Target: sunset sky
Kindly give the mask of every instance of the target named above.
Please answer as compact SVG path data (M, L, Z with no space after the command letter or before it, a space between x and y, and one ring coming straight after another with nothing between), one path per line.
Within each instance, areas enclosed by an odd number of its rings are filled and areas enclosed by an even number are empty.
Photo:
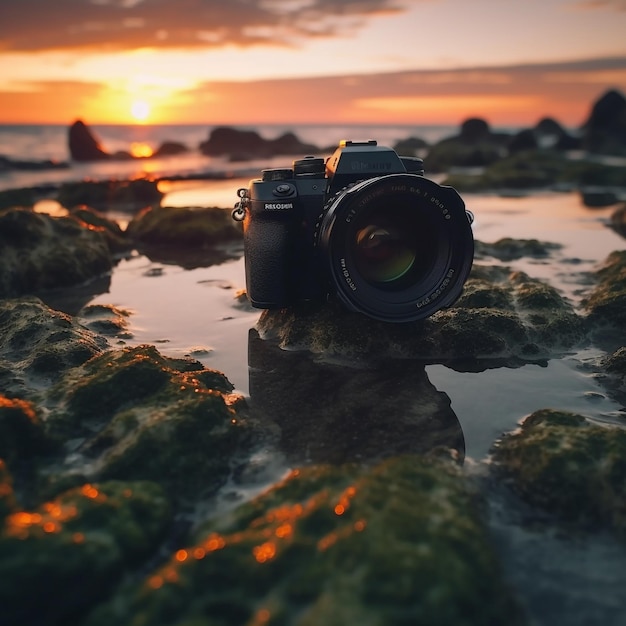
M455 124L470 116L480 116L495 124L531 124L548 115L572 127L583 123L592 102L611 87L626 93L626 0L245 0L0 0L0 123L69 123L78 117L89 123L366 123Z

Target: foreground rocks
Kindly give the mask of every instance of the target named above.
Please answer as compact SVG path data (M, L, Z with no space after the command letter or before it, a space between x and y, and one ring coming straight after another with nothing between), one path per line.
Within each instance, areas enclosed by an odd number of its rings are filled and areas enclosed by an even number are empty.
M626 511L623 504L626 499L626 429L592 423L583 416L555 410L544 410L532 414L525 419L519 432L509 435L500 441L494 450L494 458L503 472L511 478L514 488L530 503L554 514L565 524L577 524L595 531L600 527L609 528L622 538L626 538Z
M95 229L84 228L78 221L71 218L53 218L26 210L11 210L0 214L0 297L14 296L53 288L79 284L111 271L112 267L111 253L103 233Z
M523 624L519 608L502 580L482 519L479 501L450 461L401 456L371 468L322 466L295 470L281 483L225 519L217 520L196 532L195 538L139 585L132 585L108 605L96 611L86 623L92 626L115 623L196 623L217 618L217 623L363 624L452 624L470 620L472 624Z

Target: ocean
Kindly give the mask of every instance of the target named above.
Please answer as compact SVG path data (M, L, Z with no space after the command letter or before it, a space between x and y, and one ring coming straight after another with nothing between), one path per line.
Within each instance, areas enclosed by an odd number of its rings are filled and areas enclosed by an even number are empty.
M115 178L126 179L141 176L164 176L179 174L211 173L245 177L251 172L262 167L290 164L292 157L278 157L257 162L231 162L226 159L205 156L198 151L199 144L207 139L214 126L204 125L89 125L90 129L106 151L112 153L119 151L138 152L156 150L164 141L176 141L189 147L189 153L162 158L141 158L128 161L116 160L94 163L71 163L68 147L68 125L0 125L0 155L16 160L32 161L51 160L68 164L67 168L32 171L16 170L0 171L0 190L47 184L56 184L70 180ZM323 147L337 144L341 139L376 139L380 144L393 146L397 141L411 137L420 137L430 144L458 132L459 126L381 125L260 125L256 126L233 126L237 128L256 131L264 138L273 139L286 132L294 132L301 141Z

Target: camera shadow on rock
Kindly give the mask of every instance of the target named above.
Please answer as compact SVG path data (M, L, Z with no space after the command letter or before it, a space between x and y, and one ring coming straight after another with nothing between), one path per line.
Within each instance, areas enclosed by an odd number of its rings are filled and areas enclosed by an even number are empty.
M392 359L367 367L351 367L344 364L319 361L311 352L284 351L274 342L262 340L257 331L252 328L249 333L249 364L250 404L252 415L262 422L277 422L281 432L279 445L290 464L363 462L368 463L403 454L424 454L440 449L452 450L459 463L464 460L465 448L463 432L446 394L437 390L429 380L423 364L415 361Z

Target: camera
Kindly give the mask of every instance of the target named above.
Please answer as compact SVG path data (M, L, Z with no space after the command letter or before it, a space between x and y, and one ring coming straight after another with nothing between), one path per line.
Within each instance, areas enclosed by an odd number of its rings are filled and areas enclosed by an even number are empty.
M404 157L372 140L360 142L343 140L329 158L309 156L294 161L291 167L266 169L245 188L239 190L233 218L243 223L246 287L249 300L254 307L263 309L284 308L303 301L318 301L336 296L347 309L384 322L408 322L425 318L442 308L450 306L459 297L473 262L474 244L471 226L472 216L456 191L424 177L423 161L415 157Z

